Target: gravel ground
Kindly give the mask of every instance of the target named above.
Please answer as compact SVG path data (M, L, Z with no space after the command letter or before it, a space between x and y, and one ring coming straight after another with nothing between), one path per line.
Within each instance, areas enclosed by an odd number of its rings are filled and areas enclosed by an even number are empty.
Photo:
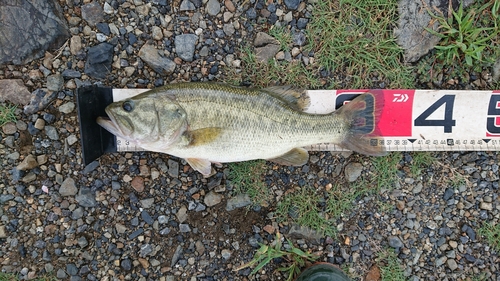
M204 179L181 159L148 152L107 154L86 167L82 164L78 125L73 91L79 86L100 83L118 88L149 88L177 81L202 81L219 80L239 69L241 62L236 47L252 41L263 24L289 24L298 35L306 28L312 7L305 1L294 0L257 2L251 0L245 6L230 0L189 0L177 1L155 0L102 0L96 1L60 0L72 37L64 48L24 66L8 65L0 70L0 79L20 78L32 90L44 88L55 93L47 107L26 114L19 110L20 121L2 126L0 141L1 169L4 175L0 181L0 267L3 272L16 272L26 280L49 272L63 280L283 280L273 263L253 276L249 276L251 269L232 270L251 259L260 242L273 242L275 230L282 233L302 249L319 253L321 261L328 261L344 267L358 280L363 280L382 249L394 247L408 280L474 280L483 273L486 280L500 280L500 257L477 232L482 222L500 223L500 207L498 167L500 156L497 152L435 153L436 162L415 176L410 173L412 153L401 153L395 187L387 186L379 193L356 199L356 208L337 220L338 238L318 237L287 224L277 223L273 215L275 204L260 208L227 210L238 198L233 197L232 185L225 180L229 170L225 165L212 177ZM269 163L265 179L276 200L293 188L311 186L323 193L333 182L348 186L352 173L371 178L376 172L371 159L354 154L337 154L319 152L313 154L309 163L301 168L281 167Z

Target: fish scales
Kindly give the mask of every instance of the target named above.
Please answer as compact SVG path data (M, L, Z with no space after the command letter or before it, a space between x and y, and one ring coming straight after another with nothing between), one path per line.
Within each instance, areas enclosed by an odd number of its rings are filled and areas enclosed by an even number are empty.
M383 108L380 103L384 100L370 93L358 97L334 113L319 115L305 113L300 109L307 105L307 99L304 94L288 87L273 87L265 89L256 89L237 87L214 83L179 83L157 88L123 101L113 103L105 109L109 118L99 117L96 121L108 131L127 140L144 149L170 154L185 159L192 167L207 177L211 171L211 163L219 163L264 159L287 165L302 165L308 161L308 152L301 147L325 142L338 144L344 147L364 154L377 156L386 154L383 147L371 145L371 140L377 137L373 133L380 114L375 108Z
M225 162L242 161L249 158L266 158L270 159L281 155L294 148L324 142L333 142L339 139L347 126L346 122L342 123L336 115L313 115L294 110L284 101L263 90L237 88L215 84L199 84L205 87L189 88L158 89L158 94L174 95L177 103L186 110L189 129L196 130L208 127L222 128L221 135L213 142L196 147L191 147L182 142L173 146L168 153L183 158L193 154L201 155L218 162Z

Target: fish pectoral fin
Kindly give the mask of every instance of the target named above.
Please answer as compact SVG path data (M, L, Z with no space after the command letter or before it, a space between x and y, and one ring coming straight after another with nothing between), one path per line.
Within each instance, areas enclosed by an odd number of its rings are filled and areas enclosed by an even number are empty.
M266 160L271 161L277 163L281 165L297 166L301 166L307 163L309 156L308 151L303 148L295 148L278 157L272 159L268 159Z
M204 176L209 176L211 172L211 163L209 160L196 158L187 158L185 159L191 167L195 170L199 172Z
M273 86L263 89L266 91L270 93L270 94L283 100L292 108L299 111L305 111L310 105L310 98L306 91L307 90L291 87L293 86Z
M189 146L196 146L206 144L211 142L215 140L221 134L222 130L222 128L214 127L207 127L209 128L204 128L186 132L189 139Z

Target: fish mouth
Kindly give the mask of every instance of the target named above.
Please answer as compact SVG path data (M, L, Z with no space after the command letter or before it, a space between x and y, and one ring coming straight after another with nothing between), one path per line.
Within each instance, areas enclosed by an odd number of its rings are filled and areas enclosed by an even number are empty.
M115 121L111 118L105 117L98 117L96 121L102 127L114 135L122 138L126 138L125 135L122 131L117 125Z

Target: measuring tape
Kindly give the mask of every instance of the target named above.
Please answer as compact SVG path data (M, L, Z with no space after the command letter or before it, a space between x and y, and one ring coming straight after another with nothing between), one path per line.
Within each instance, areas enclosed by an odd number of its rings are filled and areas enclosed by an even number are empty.
M382 112L377 123L377 138L370 139L372 145L384 146L387 151L500 151L500 90L488 91L423 90L381 90L308 90L311 101L310 106L306 112L314 114L324 114L332 112L358 95L368 92L373 92L377 97L384 99L383 108L375 108ZM80 127L83 158L86 165L107 152L138 151L144 150L123 139L114 136L99 126L95 121L98 116L105 116L104 108L111 103L131 97L144 92L149 89L116 89L94 86L77 89L77 104ZM311 151L344 151L342 147L332 144L325 143L305 147Z
M377 97L382 94L385 101L381 113L378 127L381 138L373 139L374 145L384 145L387 151L491 151L500 150L500 91L465 91L443 90L383 90L372 90L371 92L377 91ZM308 93L311 99L311 104L306 112L316 114L325 114L333 111L360 94L366 93L370 90L309 90ZM125 99L148 90L146 89L113 89L113 102ZM116 141L117 151L141 151L142 149L117 136ZM305 147L311 151L343 151L344 149L336 145L326 143Z

